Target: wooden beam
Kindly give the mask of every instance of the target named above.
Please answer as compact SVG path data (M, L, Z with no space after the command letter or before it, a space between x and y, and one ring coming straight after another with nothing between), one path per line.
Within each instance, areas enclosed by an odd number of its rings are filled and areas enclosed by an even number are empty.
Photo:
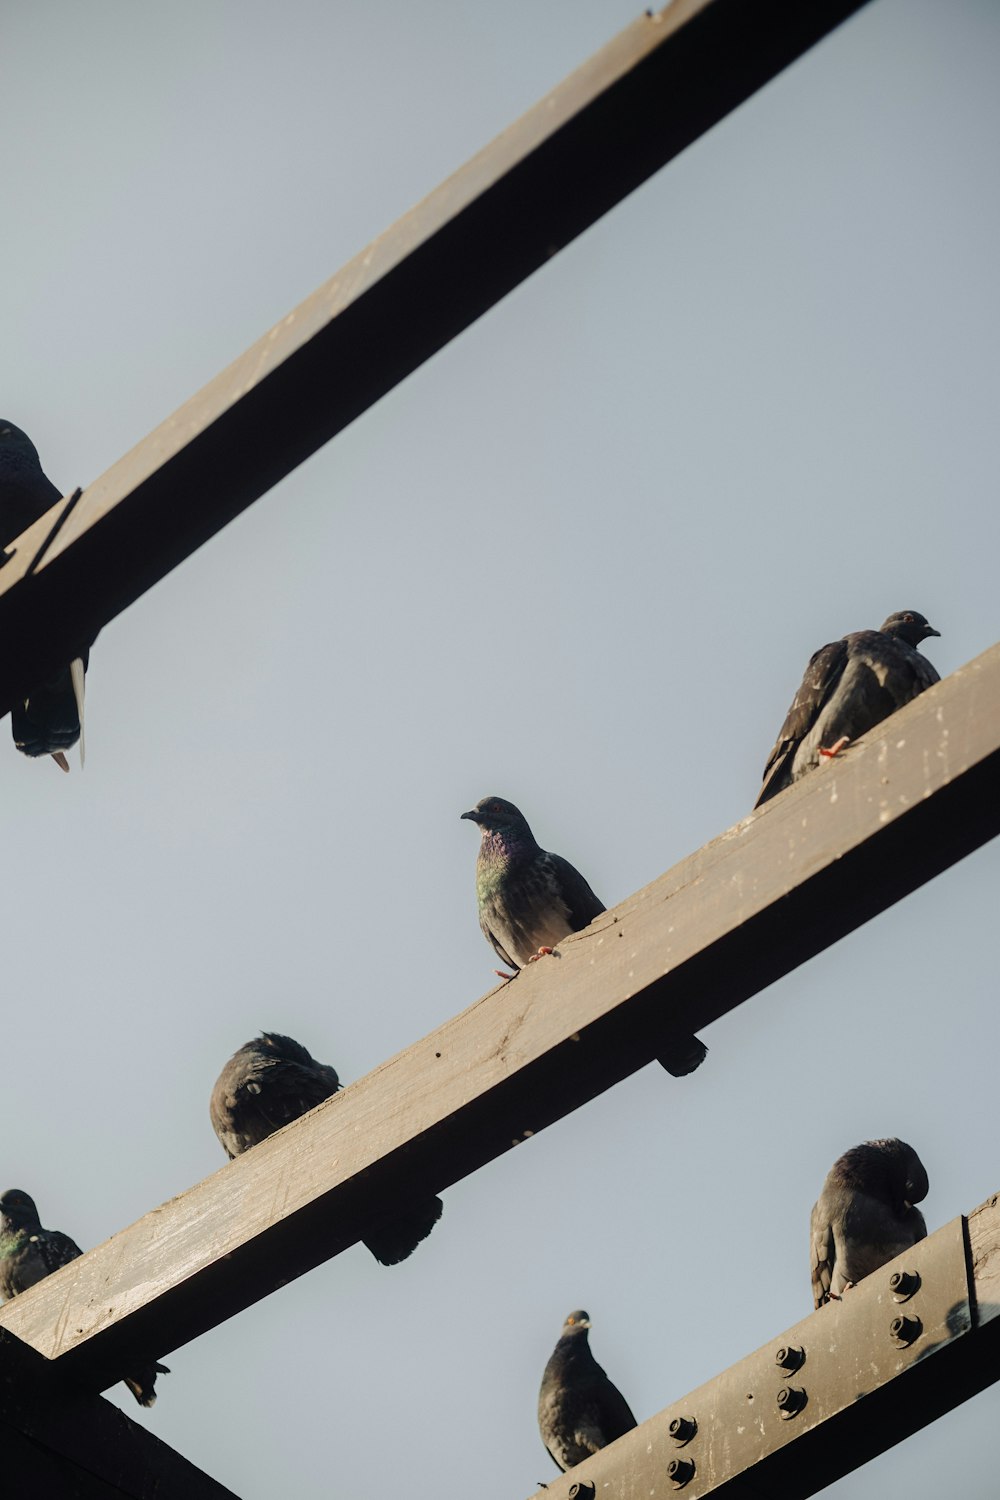
M1000 1379L1000 1326L996 1266L1000 1259L1000 1209L995 1196L965 1220L959 1218L857 1285L838 1303L828 1305L539 1491L534 1500L563 1500L612 1495L618 1500L735 1499L765 1495L771 1500L805 1500ZM889 1280L894 1271L917 1272L918 1288L900 1301ZM893 1337L894 1319L907 1318L910 1324Z
M297 1122L0 1309L0 1324L89 1384L108 1385L134 1360L163 1355L356 1241L373 1222L445 1187L576 1108L650 1060L668 1029L700 1029L1000 832L1000 644L930 690L828 766L813 773L558 947L556 956L531 968ZM697 1077L688 1081L664 1087L698 1088Z
M347 265L86 490L54 534L66 504L56 507L14 542L13 559L0 569L0 713L22 692L72 656L118 613L646 179L864 3L852 0L677 0L667 10L638 19Z
M0 1468L5 1496L21 1495L52 1500L121 1500L160 1500L183 1496L183 1500L237 1500L236 1496L107 1401L66 1381L62 1371L8 1332L0 1331Z

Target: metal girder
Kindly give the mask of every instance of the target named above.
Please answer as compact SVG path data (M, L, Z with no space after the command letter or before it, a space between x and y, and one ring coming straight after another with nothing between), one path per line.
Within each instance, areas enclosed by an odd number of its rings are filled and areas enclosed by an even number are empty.
M64 500L13 543L13 558L0 571L0 711L92 640L101 627L646 179L864 3L856 0L677 0L667 9L634 22L379 238L84 491L69 513Z
M75 1387L63 1371L9 1333L0 1329L0 1471L4 1496L21 1495L47 1500L201 1500L237 1500L236 1496L102 1397Z
M164 1355L356 1241L387 1212L399 1214L567 1114L652 1059L670 1030L696 1031L858 926L1000 831L1000 645L923 694L825 768L820 768L556 948L558 957L528 968L431 1034L249 1152L0 1308L0 1323L95 1387L115 1381L130 1362Z
M701 1500L804 1500L999 1378L997 1325L986 1310L980 1315L965 1218L958 1218L851 1289L839 1303L831 1303L547 1486L534 1500ZM991 1201L989 1234L994 1252L1000 1248L996 1203Z

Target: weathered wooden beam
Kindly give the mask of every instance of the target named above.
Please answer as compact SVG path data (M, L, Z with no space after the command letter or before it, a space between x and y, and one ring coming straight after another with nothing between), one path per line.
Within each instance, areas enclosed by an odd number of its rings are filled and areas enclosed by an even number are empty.
M112 618L641 183L860 6L862 0L678 0L664 11L637 20L347 265L87 489L52 537L63 508L57 506L14 543L14 558L0 569L0 712L7 712L14 697L71 657Z
M805 1500L1000 1379L1000 1303L996 1302L1000 1246L1000 1209L995 1196L965 1220L957 1219L861 1282L838 1303L825 1307L539 1491L535 1500L579 1500L612 1494L616 1500L702 1500L739 1500L767 1494L769 1500ZM892 1285L891 1276L904 1271L917 1276L916 1290Z
M66 1379L61 1366L52 1364L8 1332L0 1330L0 1472L4 1494L59 1500L177 1500L237 1500L233 1492L215 1481L112 1404Z
M308 1115L0 1309L0 1324L93 1385L110 1384L131 1361L165 1354L356 1241L372 1222L454 1182L595 1096L651 1059L668 1029L700 1029L1000 832L1000 644L931 689L829 765L818 770L559 946L556 956L530 968ZM692 1079L667 1087L698 1088Z

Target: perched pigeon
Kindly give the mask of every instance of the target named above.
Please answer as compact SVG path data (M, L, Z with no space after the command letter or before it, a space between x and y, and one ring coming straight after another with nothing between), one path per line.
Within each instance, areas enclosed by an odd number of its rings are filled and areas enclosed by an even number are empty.
M316 1062L304 1047L287 1036L266 1032L242 1046L225 1065L213 1089L209 1108L214 1131L230 1158L238 1156L333 1095L341 1087L335 1068ZM389 1266L404 1261L431 1232L443 1212L443 1202L437 1196L400 1216L388 1218L368 1233L362 1242L381 1264Z
M567 1317L561 1335L544 1371L538 1400L538 1422L543 1443L556 1464L565 1472L638 1425L624 1398L597 1363L589 1347L590 1318L587 1312L578 1309Z
M814 1303L817 1308L926 1237L925 1219L914 1204L924 1199L929 1189L927 1174L916 1152L903 1141L893 1138L864 1142L843 1154L830 1170L811 1216L811 1272Z
M0 1296L7 1300L25 1291L82 1254L80 1249L66 1234L42 1228L34 1201L21 1189L9 1189L0 1196ZM153 1362L133 1376L122 1377L140 1405L150 1407L156 1402L155 1379L157 1374L169 1373L167 1366Z
M547 953L567 935L585 928L606 909L580 873L561 856L541 850L521 812L508 801L492 796L481 799L473 809L460 815L480 826L481 837L476 870L476 885L481 929L502 961L517 969ZM707 1047L695 1036L675 1034L663 1041L657 1059L674 1076L683 1076L695 1070L707 1055Z
M941 679L933 666L916 648L923 639L940 634L917 611L903 610L889 616L878 631L866 630L851 633L821 648L812 657L766 764L762 788L754 806L759 806L821 763L819 759L833 757L851 740L858 738Z
M11 718L13 736L18 749L32 757L50 754L65 772L70 768L63 752L80 740L83 761L82 733L84 678L90 651L85 649L70 665L59 670L29 692L26 698L13 706ZM63 497L43 472L37 451L28 436L14 424L0 420L0 549L4 548Z

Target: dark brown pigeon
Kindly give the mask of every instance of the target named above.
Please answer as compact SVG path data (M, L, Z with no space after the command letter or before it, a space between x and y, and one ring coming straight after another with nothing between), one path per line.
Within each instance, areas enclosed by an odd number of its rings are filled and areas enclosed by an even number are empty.
M476 869L476 886L481 930L502 961L516 970L550 952L568 934L582 930L606 909L582 875L563 857L540 849L522 813L511 803L494 796L481 799L473 809L460 815L480 826L481 836ZM673 1033L663 1038L656 1058L671 1075L681 1077L693 1072L707 1056L707 1047L693 1034Z
M22 1293L83 1253L65 1233L42 1229L34 1200L21 1189L9 1189L0 1196L0 1295L5 1301ZM141 1406L151 1407L156 1401L155 1375L170 1372L165 1365L152 1363L135 1375L122 1378Z
M539 1430L545 1447L560 1469L567 1471L638 1425L624 1398L597 1363L589 1347L590 1318L587 1312L578 1310L568 1316L555 1349L545 1368L539 1393L538 1410Z
M814 1304L818 1308L926 1237L926 1223L914 1204L924 1199L929 1189L927 1174L916 1152L903 1141L893 1138L865 1142L845 1152L831 1168L811 1215L811 1272Z
M209 1106L213 1129L230 1158L238 1156L338 1092L341 1083L334 1067L316 1062L306 1048L287 1036L266 1032L241 1047L226 1064L213 1089ZM382 1265L394 1265L405 1259L426 1239L443 1213L443 1202L436 1196L401 1215L390 1217L369 1232L362 1242Z
M11 711L12 732L17 748L31 758L50 754L63 771L70 770L64 752L79 740L83 765L83 714L84 680L89 658L89 642L74 660L31 689L26 696L15 703ZM63 497L42 470L37 451L28 436L12 423L0 419L0 552Z
M834 757L850 741L858 738L941 679L933 666L916 648L923 639L941 634L917 611L905 610L892 614L878 630L857 631L823 647L813 655L765 767L763 785L754 806L760 806L826 759Z

